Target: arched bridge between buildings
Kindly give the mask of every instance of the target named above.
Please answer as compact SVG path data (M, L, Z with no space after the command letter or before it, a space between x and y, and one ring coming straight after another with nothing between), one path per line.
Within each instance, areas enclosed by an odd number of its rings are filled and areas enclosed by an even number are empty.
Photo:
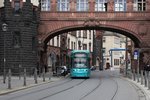
M96 12L41 12L40 17L41 17L40 20L39 33L38 38L41 43L46 44L43 46L46 46L47 42L53 37L63 33L66 32L77 30L85 30L90 29L99 30L103 30L115 32L122 34L130 38L134 41L136 49L137 48L149 48L150 46L150 28L149 30L150 24L150 12L98 12L100 13Z

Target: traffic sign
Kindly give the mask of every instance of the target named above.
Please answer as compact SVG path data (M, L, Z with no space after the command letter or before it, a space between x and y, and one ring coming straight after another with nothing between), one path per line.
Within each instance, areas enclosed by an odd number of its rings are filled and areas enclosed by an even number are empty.
M138 54L139 56L138 51L139 50L134 50L134 59L137 60L138 58Z

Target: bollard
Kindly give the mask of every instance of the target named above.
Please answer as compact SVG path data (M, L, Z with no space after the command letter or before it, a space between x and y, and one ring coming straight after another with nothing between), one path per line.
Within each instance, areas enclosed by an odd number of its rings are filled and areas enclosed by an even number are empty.
M148 89L150 89L150 72L148 70Z
M43 68L43 82L45 82L45 68Z
M49 69L49 81L51 78L51 71Z
M8 74L8 89L11 89L11 69L9 69Z
M19 65L19 80L21 80L21 70Z
M6 70L4 68L4 72L2 73L4 73L3 77L3 81L4 85L6 82Z
M143 85L143 78L144 78L143 74L143 70L141 70L141 85Z
M144 80L146 81L144 83L146 84L144 84L146 88L147 86L147 71L145 71Z
M133 80L135 81L136 80L135 77L135 69L133 69Z
M137 81L139 84L140 80L139 82L139 75L140 77L139 72L139 70L137 70Z
M37 81L37 69L35 68L34 72L34 76L35 84L39 83Z
M24 82L23 86L26 86L26 69L24 67Z

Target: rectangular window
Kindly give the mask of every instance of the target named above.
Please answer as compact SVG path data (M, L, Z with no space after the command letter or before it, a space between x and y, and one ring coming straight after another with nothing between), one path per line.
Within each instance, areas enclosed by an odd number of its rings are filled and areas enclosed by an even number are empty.
M83 44L83 50L87 50L87 44Z
M89 5L88 1L90 0L77 0L76 6L77 5L76 7L77 11L88 11L89 9Z
M85 30L83 30L83 38L87 38L87 31Z
M114 65L119 65L119 59L114 59Z
M75 48L76 46L74 41L74 49L77 49Z
M41 0L41 11L50 11L50 0Z
M57 0L57 11L70 11L70 9L69 4L70 0Z
M71 49L73 49L73 41L71 41Z
M78 49L81 50L81 45L82 47L81 41L78 41Z
M16 0L15 2L14 0L14 6L15 14L19 14L20 12L20 1Z
M89 50L91 53L91 43L89 43Z
M108 0L96 0L95 5L95 11L107 11L107 4Z
M81 38L81 31L78 31L78 37Z
M89 39L91 39L91 30L89 30Z
M68 49L70 49L70 39L68 39Z
M126 11L126 0L114 0L115 8L114 7L115 11Z
M133 8L134 6L133 10L136 11L146 11L146 0L134 0L134 3Z

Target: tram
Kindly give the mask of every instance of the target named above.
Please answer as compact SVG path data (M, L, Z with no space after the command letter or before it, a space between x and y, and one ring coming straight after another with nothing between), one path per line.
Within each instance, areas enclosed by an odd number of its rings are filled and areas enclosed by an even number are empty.
M79 77L88 78L89 78L91 73L90 66L90 52L87 50L73 50L71 53L71 57L70 55L71 59L71 65L70 74L71 78Z

